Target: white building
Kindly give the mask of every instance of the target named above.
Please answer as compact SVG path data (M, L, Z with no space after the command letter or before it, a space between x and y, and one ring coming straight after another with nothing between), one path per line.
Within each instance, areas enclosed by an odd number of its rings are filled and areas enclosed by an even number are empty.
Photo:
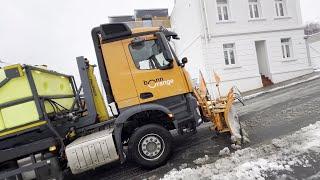
M319 70L320 68L320 33L318 33L311 36L307 37L309 39L307 39L309 50L311 61L314 69Z
M189 61L187 67L193 78L198 78L199 68L203 73L211 91L214 84L213 75L213 71L217 72L221 77L222 84L221 89L224 94L235 84L242 92L262 87L263 86L262 79L264 79L264 84L268 84L268 79L275 83L283 81L312 72L312 67L307 55L306 41L304 38L304 34L299 0L175 0L175 6L171 15L171 22L173 30L177 32L181 39L174 44L179 57L188 57Z

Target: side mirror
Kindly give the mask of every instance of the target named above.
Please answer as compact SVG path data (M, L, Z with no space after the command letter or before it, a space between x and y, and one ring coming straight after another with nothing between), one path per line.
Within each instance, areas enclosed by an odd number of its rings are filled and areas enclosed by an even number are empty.
M168 62L172 63L174 59L171 53L170 48L167 41L166 36L161 32L157 32L155 33L157 38L160 42L160 45L163 52L163 54L165 58Z
M187 57L183 57L185 58L182 58L181 63L181 67L185 67L185 64L189 62L188 61Z
M188 61L187 57L183 57L185 58L182 58L182 62L183 64L187 64L188 62Z

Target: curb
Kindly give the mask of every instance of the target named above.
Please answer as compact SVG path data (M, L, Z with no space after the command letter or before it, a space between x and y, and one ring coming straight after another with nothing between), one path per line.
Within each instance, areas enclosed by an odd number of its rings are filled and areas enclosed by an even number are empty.
M263 91L249 95L243 97L243 100L248 100L264 94L272 92L286 88L291 87L295 85L296 85L307 82L320 78L320 75L315 75L317 76L314 76L304 80L302 80L295 82L285 85L264 91Z

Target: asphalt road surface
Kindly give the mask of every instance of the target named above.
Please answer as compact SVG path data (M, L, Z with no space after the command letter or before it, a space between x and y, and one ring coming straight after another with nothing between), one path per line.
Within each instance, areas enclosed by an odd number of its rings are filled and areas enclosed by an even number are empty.
M248 133L251 141L246 147L254 147L260 144L267 143L274 138L292 133L308 125L320 120L320 78L312 81L304 83L263 95L246 101L246 106L242 107L239 103L235 106L239 111L240 120ZM220 158L218 154L225 147L230 147L229 136L224 135L214 138L212 133L209 129L211 124L207 123L199 127L198 134L181 137L182 136L175 137L174 144L174 151L170 159L166 165L153 170L146 170L130 162L123 165L116 164L102 167L78 176L75 179L103 179L107 180L118 179L159 179L166 173L174 168L178 169L182 166L193 167L197 166L193 161L196 159L201 158L207 155L210 159L205 163L210 163L215 161ZM319 161L314 162L313 166L304 168L298 167L294 168L294 172L290 175L286 175L284 179L301 179L312 176L320 171L320 158L315 155L314 159L319 159ZM277 177L270 176L269 179L276 179Z

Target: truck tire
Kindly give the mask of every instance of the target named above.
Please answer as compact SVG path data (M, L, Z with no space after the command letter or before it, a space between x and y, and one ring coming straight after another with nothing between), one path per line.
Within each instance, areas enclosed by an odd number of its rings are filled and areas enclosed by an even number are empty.
M129 140L128 149L129 158L139 164L145 168L150 169L155 168L164 164L167 160L171 153L172 136L168 130L161 126L156 124L150 124L141 127L136 130L132 135Z

